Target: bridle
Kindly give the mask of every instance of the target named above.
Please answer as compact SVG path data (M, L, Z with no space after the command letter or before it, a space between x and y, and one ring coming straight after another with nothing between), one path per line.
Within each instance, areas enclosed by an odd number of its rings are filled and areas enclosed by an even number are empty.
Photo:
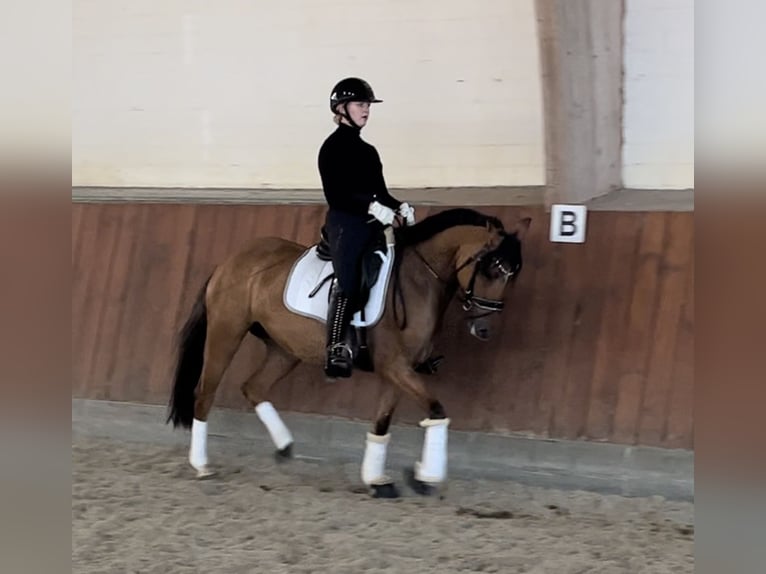
M473 262L474 267L468 286L464 289L458 284L462 291L461 300L464 311L469 312L473 307L487 312L471 317L474 319L486 316L503 310L505 303L501 300L483 298L474 294L473 290L479 267L483 260L492 250L486 246L470 257L455 270L455 282L459 272ZM494 257L488 269L497 269L506 282L514 276L514 271L506 267L500 257ZM444 280L439 275L415 247L414 251L432 275L446 286L451 286L451 281Z

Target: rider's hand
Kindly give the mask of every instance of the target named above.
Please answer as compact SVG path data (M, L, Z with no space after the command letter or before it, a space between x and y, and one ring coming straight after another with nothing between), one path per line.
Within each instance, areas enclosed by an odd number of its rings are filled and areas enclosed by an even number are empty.
M374 217L384 225L391 225L394 221L396 214L392 209L374 200L369 206L368 213Z
M410 226L415 224L415 209L405 202L400 205L398 210L398 214L405 219L406 225Z

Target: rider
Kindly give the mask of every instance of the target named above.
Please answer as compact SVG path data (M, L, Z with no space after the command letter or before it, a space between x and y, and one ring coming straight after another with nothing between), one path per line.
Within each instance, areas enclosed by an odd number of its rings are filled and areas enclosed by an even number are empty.
M384 180L381 161L376 148L360 138L360 131L368 121L371 104L381 102L365 80L351 77L337 83L331 93L329 105L338 128L326 138L319 151L318 166L328 208L325 224L335 275L332 285L327 323L327 340L325 372L328 377L351 377L352 357L346 338L351 317L361 304L359 297L361 274L361 260L366 248L386 226L392 224L397 214L410 226L415 222L413 207L390 196Z

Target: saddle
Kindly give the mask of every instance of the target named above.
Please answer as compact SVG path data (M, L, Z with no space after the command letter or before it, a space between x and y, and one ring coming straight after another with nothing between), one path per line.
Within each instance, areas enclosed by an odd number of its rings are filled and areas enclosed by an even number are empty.
M355 367L361 370L372 371L373 367L366 343L366 328L375 325L383 315L387 289L393 268L394 256L394 249L388 247L388 239L384 234L367 247L362 259L360 278L359 300L351 318L349 333L355 361ZM283 301L287 309L300 315L326 323L327 319L331 281L334 275L327 234L323 228L320 234L320 241L306 250L294 264L288 277L283 295Z
M362 261L362 267L360 280L359 303L359 310L363 312L369 298L371 290L378 280L384 260L377 253L387 253L386 237L380 233L368 247L363 256ZM332 259L328 236L324 225L320 231L320 240L316 246L316 256L321 260L330 263ZM325 279L329 281L332 275Z
M359 306L351 320L349 332L353 353L355 368L373 373L374 368L367 344L367 328L375 325L383 314L387 288L393 267L394 257L393 247L389 251L386 236L382 235L370 245L363 256L359 293L360 297ZM326 230L322 226L319 242L309 248L294 264L287 281L283 297L284 305L293 312L326 323L331 281L334 276L330 248ZM424 374L435 374L444 356L430 358L414 367L417 372Z

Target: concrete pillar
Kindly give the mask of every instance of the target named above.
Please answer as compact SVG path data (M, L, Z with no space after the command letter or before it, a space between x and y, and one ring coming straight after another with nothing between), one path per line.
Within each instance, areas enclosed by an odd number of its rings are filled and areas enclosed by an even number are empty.
M547 171L546 204L566 202L580 203L621 188L621 163L623 87L623 26L624 0L536 0L542 69Z

